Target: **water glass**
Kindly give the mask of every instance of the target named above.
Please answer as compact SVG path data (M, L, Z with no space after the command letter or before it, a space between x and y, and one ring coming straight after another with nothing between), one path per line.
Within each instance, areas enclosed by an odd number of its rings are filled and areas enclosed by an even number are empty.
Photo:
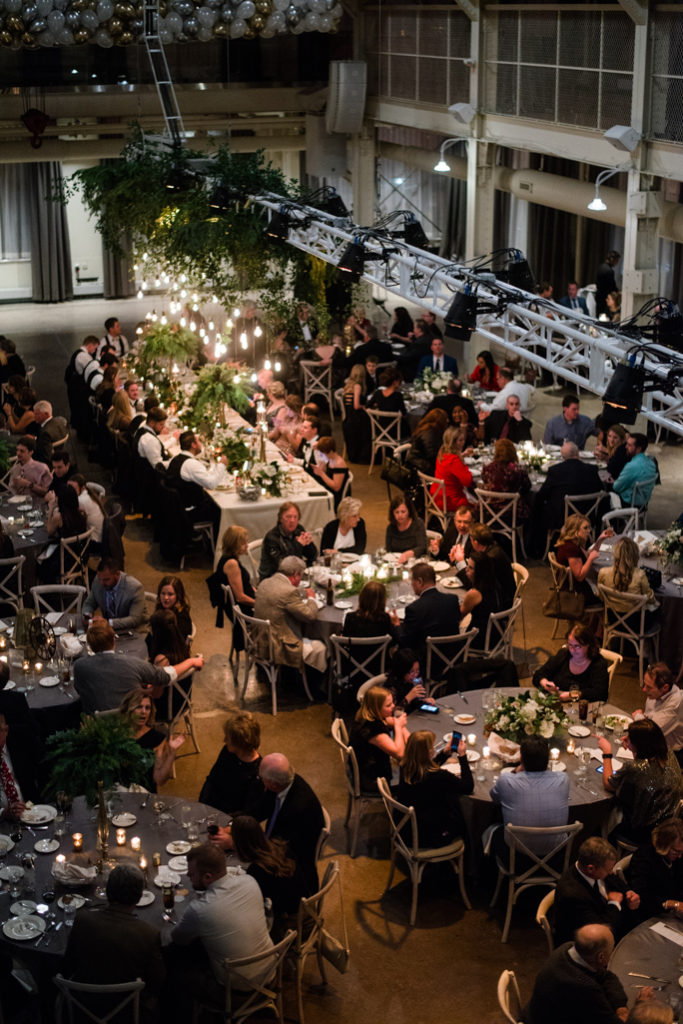
M198 822L193 820L188 824L187 829L187 840L193 844L197 842L199 837L199 827Z
M181 826L187 829L192 822L192 807L189 805L182 805L180 809L180 822Z
M64 913L64 925L68 928L73 926L77 908L72 902L64 905L63 909Z
M54 819L54 835L57 839L65 834L65 817L64 813L60 811L57 814Z

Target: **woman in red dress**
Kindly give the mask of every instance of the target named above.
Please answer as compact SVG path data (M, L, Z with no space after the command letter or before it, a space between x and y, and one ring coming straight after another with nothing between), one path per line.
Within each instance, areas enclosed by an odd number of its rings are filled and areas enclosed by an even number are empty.
M466 431L462 428L448 427L443 434L443 441L438 453L434 475L437 479L445 482L446 503L448 512L453 512L460 506L469 504L469 500L464 489L472 485L472 473L462 460L461 455L466 438ZM432 495L436 495L438 484L433 484L431 488ZM441 504L440 497L436 497L437 503Z

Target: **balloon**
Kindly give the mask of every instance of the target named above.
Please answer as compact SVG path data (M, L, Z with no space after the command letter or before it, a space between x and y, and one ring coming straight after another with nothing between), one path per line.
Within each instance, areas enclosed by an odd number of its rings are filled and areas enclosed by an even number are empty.
M318 13L324 13L326 7L325 0L309 0L309 6L312 11Z
M113 46L113 39L107 30L101 27L95 35L95 42L100 46L104 48L109 48Z
M324 14L320 16L320 24L319 31L324 32L329 32L333 27L333 21L332 17L328 14Z
M6 21L6 28L15 33L23 33L25 27L22 19L12 14L7 16Z
M7 12L13 14L17 13L21 11L22 5L22 0L5 0L4 5Z
M213 33L211 28L204 26L200 26L197 35L198 39L203 42L210 42L213 38Z
M26 23L32 22L36 17L38 13L37 6L33 4L29 4L23 8L22 15L23 18Z
M38 0L37 5L36 5L39 13L42 17L46 17L54 7L52 0Z
M242 0L242 1L237 8L237 17L241 19L249 19L255 14L256 8L253 0Z
M306 15L304 21L305 29L309 31L315 31L319 28L320 16L316 13L310 10Z
M74 10L68 10L64 16L65 20L65 23L69 28L74 29L80 24L80 16L78 12Z
M49 31L43 31L38 38L38 42L41 46L48 47L52 47L55 43L55 39L53 34Z
M89 32L84 28L78 28L73 34L74 42L77 44L83 44L89 40L90 36Z
M36 37L47 29L47 23L46 19L42 18L37 18L31 25L31 31Z
M160 27L158 33L162 45L168 45L172 43L174 38L173 34L167 28Z
M197 11L196 17L201 27L212 28L218 17L216 12L205 6L201 6Z
M189 36L194 36L197 34L199 27L199 23L195 17L189 17L185 19L183 29L185 33Z
M74 45L74 37L72 31L65 25L57 34L56 40L58 45L67 46Z
M177 12L184 18L192 17L194 14L194 5L187 0L182 0L176 7Z
M182 29L183 22L181 17L177 12L173 11L166 16L165 23L165 28L176 36Z
M264 15L269 15L272 11L272 4L271 0L255 0L256 8L257 12Z
M266 25L265 31L272 33L284 31L286 24L285 16L280 12L275 12L269 16Z
M63 12L67 9L68 4L69 0L53 0L53 8L54 8Z
M253 31L257 32L261 32L265 25L265 19L262 14L257 14L253 16L250 22L250 27Z
M60 11L56 10L52 10L47 17L48 28L51 32L56 34L64 25L64 14Z
M129 44L133 42L133 33L125 29L120 35L116 41L118 45L124 46Z
M272 0L274 10L280 12L284 12L289 6L289 0Z
M123 30L123 24L121 20L117 18L111 18L108 24L108 27L112 37L116 38Z
M245 20L235 17L230 26L230 37L234 39L243 37L247 27Z
M303 18L293 23L290 22L290 33L297 35L301 34L307 30L307 27Z
M232 19L234 15L233 9L231 5L226 3L222 5L221 10L221 16L224 21L229 23Z

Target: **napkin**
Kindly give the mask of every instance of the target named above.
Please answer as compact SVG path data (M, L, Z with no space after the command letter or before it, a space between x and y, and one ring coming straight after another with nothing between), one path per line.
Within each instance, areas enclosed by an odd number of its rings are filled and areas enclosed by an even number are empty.
M72 861L63 863L54 862L52 872L54 878L65 885L78 883L87 884L93 881L97 875L97 867L93 865L85 866Z
M647 530L638 530L634 535L633 539L638 546L641 555L647 555L652 552L652 548L657 538L655 534Z
M59 611L54 611L47 613L45 617L52 626L57 625L62 617L63 613Z
M651 930L671 941L683 947L683 933L676 931L663 922L659 922L651 926Z
M502 761L509 763L518 761L520 757L520 745L512 741L504 739L495 732L490 732L488 739L488 744L491 753L498 757Z
M63 654L68 657L75 657L81 654L82 650L81 642L72 634L65 634L59 639L60 648Z

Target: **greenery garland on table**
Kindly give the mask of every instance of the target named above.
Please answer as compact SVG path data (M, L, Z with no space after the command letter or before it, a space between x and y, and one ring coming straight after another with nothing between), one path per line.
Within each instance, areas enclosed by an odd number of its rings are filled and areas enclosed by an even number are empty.
M358 595L370 578L376 580L386 585L396 582L402 581L402 575L391 575L380 577L376 574L369 578L364 572L352 572L350 582L344 582L344 575L342 578L342 585L335 590L337 596L344 598Z
M249 408L249 397L244 385L247 375L244 367L226 364L211 364L205 366L198 372L193 388L187 396L183 419L189 427L202 433L206 436L211 436L217 425L225 426L225 405L241 413Z
M548 740L556 733L568 727L571 721L564 711L558 696L536 689L533 694L528 691L514 696L501 696L497 707L486 714L485 721L485 733L495 732L503 738L520 743L528 735L541 735Z
M91 807L98 801L98 781L102 781L106 789L119 783L125 786L136 784L146 786L149 779L149 771L154 762L154 751L144 750L135 740L130 723L120 715L90 717L82 714L80 728L56 733L47 739L48 753L46 761L50 772L46 789L48 798L62 791L73 797L84 794Z

